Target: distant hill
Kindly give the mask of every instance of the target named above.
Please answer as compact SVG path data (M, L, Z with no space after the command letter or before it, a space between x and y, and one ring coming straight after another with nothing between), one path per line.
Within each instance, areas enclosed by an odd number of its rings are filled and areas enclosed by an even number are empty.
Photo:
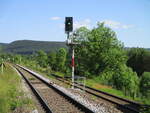
M67 48L66 44L64 43L66 42L57 42L45 41L41 41L25 40L19 40L8 44L0 43L0 45L2 49L3 52L8 53L24 54L31 54L37 52L39 50L44 50L45 52L54 51L59 50L57 49L64 47L62 48Z
M125 50L128 50L132 48L138 48L136 47L125 47ZM143 48L145 49L150 51L150 48Z
M2 52L3 48L7 46L9 44L5 43L0 43L0 54Z
M8 44L9 43L0 43L0 46L4 46Z
M150 50L150 48L146 48L149 50Z

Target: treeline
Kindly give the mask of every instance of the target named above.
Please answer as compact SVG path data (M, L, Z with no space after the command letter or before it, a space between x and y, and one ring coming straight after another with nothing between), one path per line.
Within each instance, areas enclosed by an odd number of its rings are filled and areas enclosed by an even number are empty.
M123 44L118 40L114 31L107 27L105 27L103 23L98 23L97 27L90 30L84 27L78 28L75 32L77 37L75 38L71 35L72 39L78 44L75 48L75 75L85 76L89 79L96 78L99 83L109 85L115 88L123 91L125 95L131 96L132 98L139 97L145 99L150 99L150 62L150 52L142 48L134 48L127 50L125 49ZM21 63L29 66L36 69L43 69L40 71L47 71L48 73L52 71L57 71L65 73L65 75L71 75L71 51L64 48L60 48L59 50L47 53L41 50L31 55L26 56L14 55L10 54L4 57L1 55L3 58L16 63Z

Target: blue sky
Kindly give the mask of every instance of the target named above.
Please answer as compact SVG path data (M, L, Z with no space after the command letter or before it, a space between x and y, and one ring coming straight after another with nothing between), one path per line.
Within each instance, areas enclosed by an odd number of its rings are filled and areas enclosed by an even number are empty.
M29 39L30 40L56 41L66 41L66 35L64 31L64 18L67 16L74 16L74 28L79 28L77 27L85 26L90 29L94 27L98 21L103 22L108 26L112 28L117 34L118 39L123 42L125 46L130 47L141 47L150 48L150 0L0 0L0 42L8 43L17 40Z

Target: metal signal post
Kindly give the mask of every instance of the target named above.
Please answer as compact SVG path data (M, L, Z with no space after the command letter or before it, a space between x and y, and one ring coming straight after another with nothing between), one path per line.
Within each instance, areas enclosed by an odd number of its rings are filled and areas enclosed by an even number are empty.
M74 90L74 69L75 71L74 64L74 47L75 43L74 45L72 38L71 40L69 36L71 35L69 33L73 31L73 17L66 17L65 20L65 31L67 34L67 46L71 46L70 47L72 51L72 66L71 64L72 68L72 87Z

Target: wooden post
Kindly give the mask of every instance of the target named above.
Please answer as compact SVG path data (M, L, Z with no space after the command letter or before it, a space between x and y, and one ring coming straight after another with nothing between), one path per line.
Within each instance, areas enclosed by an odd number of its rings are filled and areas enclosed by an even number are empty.
M1 65L2 72L3 74L3 61L2 63L2 67Z
M3 60L2 58L1 70L2 74L3 72Z

